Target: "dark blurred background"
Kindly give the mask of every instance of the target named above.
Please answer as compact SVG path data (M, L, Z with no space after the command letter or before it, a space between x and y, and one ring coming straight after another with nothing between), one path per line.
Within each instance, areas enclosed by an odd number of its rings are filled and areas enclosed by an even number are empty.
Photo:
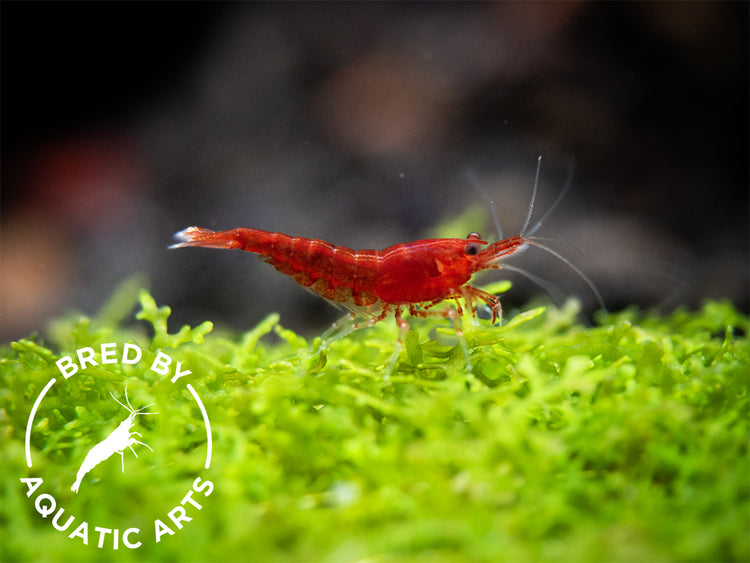
M149 277L157 302L172 305L176 323L211 321L246 330L271 311L280 311L283 324L313 335L338 316L335 310L250 254L193 249L166 251L173 233L191 224L218 229L247 226L318 238L357 248L379 248L436 234L433 227L476 205L481 211L475 231L494 232L486 200L471 186L473 177L496 201L506 235L518 233L527 209L538 155L543 155L538 218L559 194L575 161L573 187L539 232L591 277L609 307L697 305L706 297L726 297L748 310L748 2L565 3L33 3L4 1L0 6L2 94L1 339L14 339L43 328L47 320L71 308L93 314L122 279L141 271ZM570 269L532 249L511 262L555 282L564 294L580 295L589 311L596 306L590 291ZM520 305L541 290L521 278L504 298L505 310Z

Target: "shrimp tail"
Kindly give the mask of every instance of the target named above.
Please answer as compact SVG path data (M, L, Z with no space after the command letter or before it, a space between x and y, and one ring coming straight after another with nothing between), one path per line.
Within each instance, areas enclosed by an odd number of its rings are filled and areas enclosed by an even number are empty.
M168 247L172 249L193 246L215 248L238 248L236 242L224 237L218 237L216 232L208 229L192 226L174 234L174 240L180 241Z
M239 249L263 255L272 254L275 246L288 247L292 239L309 242L309 240L277 233L248 228L239 228L223 231L214 231L199 227L192 226L176 233L174 237L178 242L168 248L199 247L226 249Z
M97 465L101 462L97 458L96 454L92 455L95 447L89 452L80 467L76 475L76 479L71 488L73 492L77 493L84 477Z

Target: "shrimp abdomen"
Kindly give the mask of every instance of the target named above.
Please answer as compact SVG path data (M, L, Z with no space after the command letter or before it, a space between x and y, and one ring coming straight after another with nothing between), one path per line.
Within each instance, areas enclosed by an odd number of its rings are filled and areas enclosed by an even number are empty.
M216 232L196 227L190 227L174 235L180 242L169 248L190 246L231 249L239 249L255 253L279 271L290 276L298 283L330 301L362 307L373 305L379 301L379 297L372 292L378 273L380 253L374 250L357 251L343 246L337 246L323 240L291 236L281 233L249 228L237 228L232 230Z

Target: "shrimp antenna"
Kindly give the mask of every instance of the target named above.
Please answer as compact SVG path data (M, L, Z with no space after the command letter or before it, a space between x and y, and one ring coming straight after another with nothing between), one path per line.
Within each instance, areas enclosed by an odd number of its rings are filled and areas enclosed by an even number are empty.
M136 410L132 406L129 401L127 394L127 386L125 389L125 395L126 401L128 406L126 406L116 398L110 390L110 394L115 401L128 411L133 414L145 415L150 414L159 414L158 412L154 413L141 413L141 411L155 404L156 403L152 403L141 408Z
M531 199L528 212L520 232L520 236L524 237L533 212L538 186L539 181L542 157L540 154L538 157L536 172L533 187Z
M487 191L484 186L479 180L476 174L473 170L466 171L466 178L470 184L484 199L488 201L492 218L500 240L504 239L501 225L497 211L497 208L494 200Z
M522 275L547 292L558 305L564 302L564 294L557 285L550 281L526 270L503 262L502 269L512 271Z
M115 401L131 413L135 412L135 411L132 406L129 402L127 394L127 386L125 389L125 395L126 401L128 406L127 406L118 400L110 390L110 394Z
M580 278L587 284L594 294L601 309L606 312L607 310L602 297L599 291L593 282L575 265L562 255L547 246L542 244L535 239L531 239L525 238L524 241L529 244L537 247L547 252L560 260L566 264L579 275Z
M534 236L532 240L538 241L545 242L543 243L552 242L558 244L562 244L569 247L574 250L583 257L585 257L585 252L583 248L578 244L572 241L568 240L563 240L555 238L549 237L542 237Z
M572 158L568 158L568 174L563 188L558 196L553 203L540 219L532 227L527 234L531 236L539 230L547 218L561 202L571 187L572 185L575 172L575 160ZM539 175L539 167L537 170L537 180ZM529 216L527 219L527 224L531 214L529 212ZM521 232L522 236L525 232L523 229ZM536 190L536 180L535 182L535 192ZM539 158L541 162L541 156Z

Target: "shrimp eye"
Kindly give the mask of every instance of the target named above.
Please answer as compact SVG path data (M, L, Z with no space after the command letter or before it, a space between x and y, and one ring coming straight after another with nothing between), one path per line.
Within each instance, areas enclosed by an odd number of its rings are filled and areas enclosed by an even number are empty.
M481 245L477 243L469 243L465 248L465 253L468 255L474 255L478 254L481 250Z

